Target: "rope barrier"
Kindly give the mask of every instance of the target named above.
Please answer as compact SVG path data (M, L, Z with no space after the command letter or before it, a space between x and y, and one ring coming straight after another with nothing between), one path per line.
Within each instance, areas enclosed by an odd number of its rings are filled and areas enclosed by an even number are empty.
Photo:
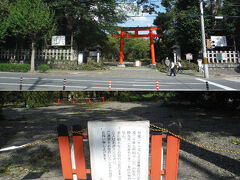
M183 141L187 142L198 147L200 147L204 149L218 151L235 154L240 154L240 152L230 150L207 146L187 139L170 131L167 129L151 124L150 127L151 127L150 129L151 131L167 133L178 138ZM37 145L48 142L58 139L58 137L54 137L45 140L32 143L27 144L20 146L14 146L7 148L0 149L0 152L17 149L22 148L26 148L32 146ZM85 128L79 131L73 131L70 133L75 134L83 135L83 132L87 130L87 128ZM71 134L70 136L72 136Z
M152 131L165 132L171 134L171 135L176 137L179 138L179 139L194 145L202 148L205 149L211 150L224 152L236 154L240 154L240 152L236 152L236 151L229 150L218 148L212 147L197 143L187 139L175 134L172 132L164 128L159 127L155 125L151 125L153 124L149 125L154 128L156 129L153 129L151 128Z

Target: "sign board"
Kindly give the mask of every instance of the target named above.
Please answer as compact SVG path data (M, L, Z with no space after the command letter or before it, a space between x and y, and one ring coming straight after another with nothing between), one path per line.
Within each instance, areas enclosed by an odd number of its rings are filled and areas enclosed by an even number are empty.
M191 53L187 53L186 56L186 60L192 60L193 59L193 55Z
M223 47L227 46L226 36L211 36L211 42L214 42L215 47Z
M92 57L96 57L97 55L97 51L89 51L89 56Z
M149 155L149 121L88 121L88 132L90 151L91 170L92 180L124 180L128 179L135 180L144 180L148 179L148 171L149 167L148 163Z
M79 53L78 56L78 64L82 64L83 62L83 53Z
M217 56L217 60L227 60L227 54L225 53L218 53Z
M52 36L52 46L65 46L65 36Z

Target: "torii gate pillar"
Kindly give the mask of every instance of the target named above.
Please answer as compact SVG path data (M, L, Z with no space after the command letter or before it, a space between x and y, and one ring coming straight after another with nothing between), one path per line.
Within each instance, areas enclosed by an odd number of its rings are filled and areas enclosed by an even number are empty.
M120 42L120 54L119 63L122 64L123 64L123 56L124 42L124 31L121 31Z
M153 37L153 33L151 29L150 31L150 43L151 51L152 65L156 65L155 56L154 42Z

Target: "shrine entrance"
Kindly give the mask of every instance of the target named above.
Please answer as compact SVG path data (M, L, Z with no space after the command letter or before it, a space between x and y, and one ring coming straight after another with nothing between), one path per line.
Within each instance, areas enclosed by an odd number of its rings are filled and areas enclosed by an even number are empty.
M151 64L154 65L156 65L155 58L154 41L153 37L162 37L162 35L160 34L154 34L153 31L160 30L161 30L161 27L139 27L135 28L126 28L116 29L117 32L119 32L121 33L113 37L113 38L117 38L120 37L120 52L119 63L122 64L123 64L123 56L124 42L124 38L138 38L149 37L150 39L151 54L152 62ZM147 34L138 34L139 31L149 31L149 33ZM129 31L133 31L136 33L134 34L126 34L124 33Z

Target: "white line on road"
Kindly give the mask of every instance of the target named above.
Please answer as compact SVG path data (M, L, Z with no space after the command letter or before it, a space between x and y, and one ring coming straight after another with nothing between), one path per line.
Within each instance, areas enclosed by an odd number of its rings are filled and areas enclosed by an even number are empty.
M22 86L30 86L39 87L37 86L44 87L57 87L61 88L64 86L55 85L44 85L36 84L38 85L30 84L22 84ZM1 86L1 84L4 85L19 86L19 83L0 83ZM65 86L67 88L75 87L76 89L76 87L81 89L86 88L88 87L85 86Z
M93 82L98 83L107 83L112 79L107 80L103 81L105 80L85 80L71 79L67 79L66 77L66 81L69 82L90 82L95 83ZM131 81L114 80L112 80L112 81L112 82L117 83L123 83L127 84L131 83L136 82L135 80ZM65 78L61 79L57 79L45 78L41 78L40 80L43 81L63 81L64 79ZM2 79L13 79L20 80L20 77L0 77ZM39 80L39 79L40 78L35 78L23 77L23 80ZM143 82L146 83L153 83L156 81L152 80L147 81L149 82Z
M144 89L140 88L142 89L134 88L111 88L112 91L117 90L125 90L140 91L156 91L156 88L152 89ZM159 91L202 91L206 89L177 89L173 88L175 89L159 89ZM92 87L88 89L101 89L108 90L108 88L102 87Z
M144 85L138 84L134 84L131 86L142 87L140 86L147 87L156 87L156 85ZM161 86L165 86L163 85L158 85Z
M152 85L153 87L156 81L157 80L136 80L128 81L116 80L112 80L112 84L124 85L127 84L137 84L144 83L145 85L142 86L146 86L146 84L150 84ZM102 83L107 83L107 84L109 83L108 79L107 81L99 80L86 80L70 79L66 79L67 82L90 82L95 84ZM189 83L169 82L165 82L163 83L160 79L159 81L159 85L177 85L182 84L187 85L187 84L191 85L198 84L202 84L200 83ZM60 79L42 78L41 81L63 81L63 79ZM23 81L26 80L37 80L40 78L33 78L23 77ZM18 77L0 77L2 79L21 79Z
M111 88L111 90L129 90L144 91L154 91L157 89L144 89L130 88ZM101 89L108 90L108 88L104 87L92 87L88 89Z
M237 90L223 85L219 84L213 82L198 78L195 79L206 83L207 82L212 85L219 87L223 89L232 91L236 91Z

